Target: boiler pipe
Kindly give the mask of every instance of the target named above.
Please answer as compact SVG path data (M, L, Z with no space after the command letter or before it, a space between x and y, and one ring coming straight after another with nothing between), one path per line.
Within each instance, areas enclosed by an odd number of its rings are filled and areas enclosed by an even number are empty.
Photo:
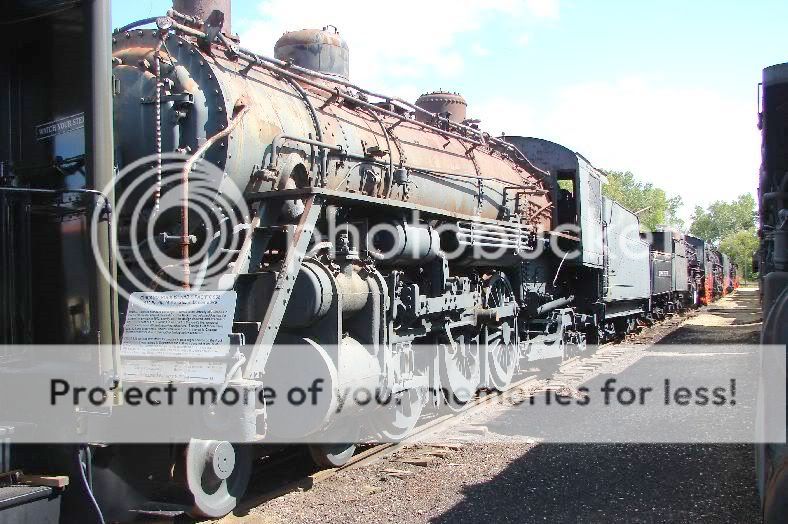
M575 297L573 294L567 297L560 298L544 304L535 310L538 316L553 310L567 305L573 301Z
M182 286L184 290L190 290L190 272L189 249L190 244L188 215L189 207L189 175L198 159L215 143L219 140L229 135L240 122L243 117L250 109L240 99L235 103L235 108L237 112L230 120L227 127L206 140L204 144L190 157L184 165L181 175L182 197L181 208L182 232L180 240L181 250L181 255L184 272Z

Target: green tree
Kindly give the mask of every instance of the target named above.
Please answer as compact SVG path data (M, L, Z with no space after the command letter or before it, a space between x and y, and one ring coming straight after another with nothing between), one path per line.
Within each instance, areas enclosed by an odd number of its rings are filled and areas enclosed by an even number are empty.
M755 228L750 228L729 233L720 240L719 247L720 251L730 256L731 260L738 265L739 274L745 280L752 278L751 271L751 261L753 255L759 247L759 241Z
M677 216L682 203L681 197L677 195L669 197L663 189L656 187L652 184L639 181L632 172L608 171L603 171L607 177L607 183L603 185L603 194L616 201L629 210L638 214L643 229L652 230L661 225L671 226L682 230L685 223Z
M728 235L739 231L754 229L756 216L755 199L749 192L741 195L731 202L727 202L718 200L709 205L705 210L701 206L696 206L692 218L690 233L698 237L703 238L715 244Z

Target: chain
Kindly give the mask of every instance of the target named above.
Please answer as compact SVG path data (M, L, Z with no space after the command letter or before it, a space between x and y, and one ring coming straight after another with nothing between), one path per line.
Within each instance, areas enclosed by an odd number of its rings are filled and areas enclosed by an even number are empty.
M154 53L155 75L155 131L156 153L156 188L154 198L154 215L159 212L162 183L162 141L161 118L161 90L163 86L161 79L161 70L159 54L166 38L166 32L162 32L160 36L160 40L155 49Z

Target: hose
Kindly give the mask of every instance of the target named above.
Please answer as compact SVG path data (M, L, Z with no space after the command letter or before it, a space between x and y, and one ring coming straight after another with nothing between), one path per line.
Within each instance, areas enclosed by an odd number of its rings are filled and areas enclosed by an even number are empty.
M100 507L93 493L93 491L87 476L86 468L92 467L92 460L89 458L90 452L87 445L82 445L77 448L75 455L75 468L79 473L79 477L78 479L87 496L90 503L100 524L104 524L105 520ZM86 455L86 462L84 465L81 456L83 449Z
M113 31L113 34L122 33L136 28L145 25L151 24L156 22L159 17L150 17L130 23L124 26Z

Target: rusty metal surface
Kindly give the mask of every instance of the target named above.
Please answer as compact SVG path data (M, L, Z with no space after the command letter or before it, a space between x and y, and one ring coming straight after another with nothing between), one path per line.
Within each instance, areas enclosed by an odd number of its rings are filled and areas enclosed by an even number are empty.
M202 19L203 21L207 20L214 10L221 11L224 15L223 32L227 34L231 33L231 6L232 0L173 0L173 8L180 13Z
M290 142L282 148L275 180L270 182L259 176L260 168L267 164L274 136L282 134L307 138L317 136L314 120L303 94L315 109L324 141L342 148L343 154L330 153L325 188L433 207L469 216L505 220L522 214L522 223L551 228L551 194L545 182L525 164L515 161L511 155L472 138L457 137L456 133L432 131L407 115L383 111L377 112L335 94L348 92L340 82L315 77L308 82L296 80L287 81L275 70L225 56L223 47L217 46L208 55L191 36L171 33L161 54L163 76L174 81L170 93L196 91L189 118L164 130L165 141L195 150L201 142L227 124L227 112L241 96L246 98L251 111L227 140L209 152L207 158L224 169L239 187L259 191L285 188L292 175L297 187L319 184L314 176L295 178L296 172L314 174L321 154L320 147ZM134 77L121 79L129 86L123 86L115 104L127 104L127 121L141 121L130 113L139 98L153 95L153 83L146 79L150 73L140 61L143 55L151 57L157 42L156 32L150 30L115 36L114 55L122 60L122 66L138 70ZM134 150L123 162L131 161L150 148L150 142L131 132L120 144L120 149ZM395 184L392 169L406 169L409 174L407 185ZM297 81L304 94L293 86Z
M285 33L276 43L274 49L275 57L281 60L290 61L297 65L316 71L349 78L349 47L334 26L326 26L322 30L314 29L304 29Z
M421 95L416 101L416 105L432 113L441 114L449 114L449 120L453 122L465 122L467 114L467 101L458 93L453 93L441 91L437 91ZM422 121L427 121L428 116L420 114L415 117Z

